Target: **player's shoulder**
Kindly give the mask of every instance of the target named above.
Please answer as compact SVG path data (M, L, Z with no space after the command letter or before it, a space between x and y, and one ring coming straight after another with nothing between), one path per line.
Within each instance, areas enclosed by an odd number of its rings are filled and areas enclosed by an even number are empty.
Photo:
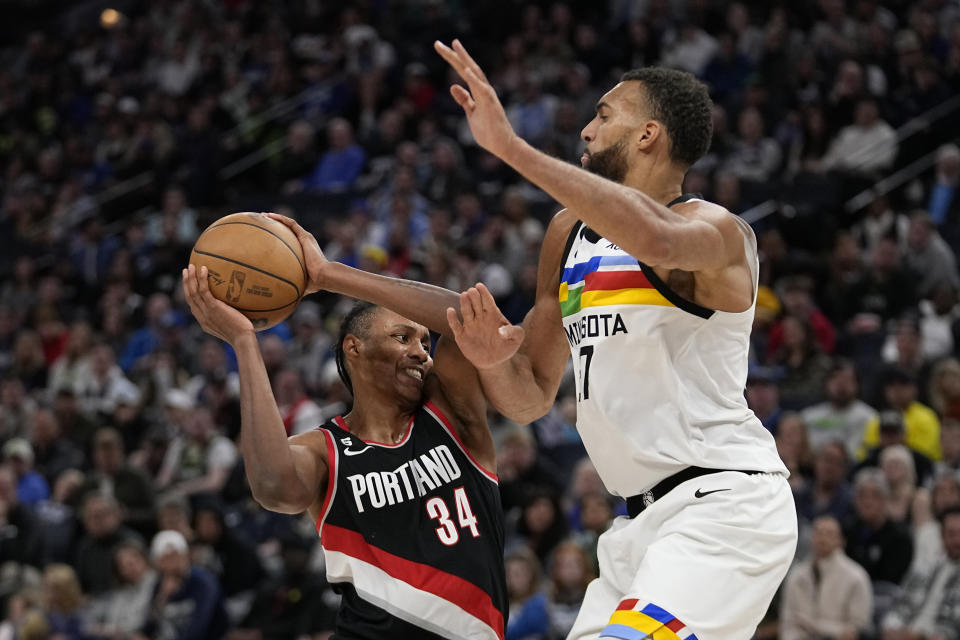
M738 216L719 204L700 199L692 199L674 206L674 210L683 214L711 224L719 229L722 234L739 237L745 233L751 233L749 225Z
M322 425L312 430L289 437L288 440L289 444L302 446L322 454L325 456L327 451L327 431Z

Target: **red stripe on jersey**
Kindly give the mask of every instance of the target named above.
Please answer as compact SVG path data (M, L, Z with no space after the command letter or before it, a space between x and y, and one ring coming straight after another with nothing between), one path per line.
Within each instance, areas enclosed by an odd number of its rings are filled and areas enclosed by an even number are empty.
M440 421L447 431L455 440L463 453L468 457L475 467L483 473L494 482L498 482L498 476L488 470L476 460L462 442L457 433L443 412L430 401L425 401L424 406L434 414Z
M623 601L618 605L617 610L631 610L635 607L638 602L638 599L628 599Z
M331 505L337 482L337 450L333 440L333 436L327 429L321 429L325 437L327 449L327 462L328 468L326 492L318 518L315 524L316 528L319 533Z
M585 275L583 291L612 290L643 288L654 288L642 271L636 270L628 271L595 271Z
M450 602L486 624L494 630L499 638L504 639L504 621L502 613L495 607L489 594L466 580L431 566L400 557L369 544L360 533L334 525L326 524L321 532L321 544L324 549L341 552L368 564L379 567L391 576L420 590L434 595Z

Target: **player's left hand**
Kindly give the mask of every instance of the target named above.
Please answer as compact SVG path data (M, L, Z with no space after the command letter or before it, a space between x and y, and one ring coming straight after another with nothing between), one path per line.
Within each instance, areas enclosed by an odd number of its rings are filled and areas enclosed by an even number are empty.
M450 89L451 94L464 111L473 136L480 146L503 159L513 144L519 139L508 120L503 107L497 96L496 92L479 66L468 53L458 39L454 39L451 48L438 41L434 42L434 48L458 73L465 81L470 91L459 85L453 85Z
M191 264L188 268L183 270L182 276L185 298L194 316L206 332L233 345L245 334L255 334L252 322L239 311L214 297L209 287L207 266L202 266L198 272L195 265Z

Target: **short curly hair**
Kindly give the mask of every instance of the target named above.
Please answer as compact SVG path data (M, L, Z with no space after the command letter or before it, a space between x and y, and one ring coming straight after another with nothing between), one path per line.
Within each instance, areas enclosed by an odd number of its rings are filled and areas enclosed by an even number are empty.
M644 67L625 72L620 78L620 82L635 81L642 83L646 100L651 110L650 116L661 123L667 131L670 144L669 151L671 159L689 167L709 150L712 134L712 103L706 86L693 75L687 72L663 67Z

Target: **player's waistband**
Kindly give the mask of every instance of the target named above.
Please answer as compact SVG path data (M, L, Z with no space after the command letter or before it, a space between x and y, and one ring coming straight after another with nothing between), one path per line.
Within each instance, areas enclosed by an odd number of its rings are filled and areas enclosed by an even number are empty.
M677 486L689 480L706 475L728 471L732 471L752 475L760 474L765 472L754 470L724 469L712 469L690 466L666 478L647 491L626 498L627 510L630 518L634 518L655 502L664 496Z

